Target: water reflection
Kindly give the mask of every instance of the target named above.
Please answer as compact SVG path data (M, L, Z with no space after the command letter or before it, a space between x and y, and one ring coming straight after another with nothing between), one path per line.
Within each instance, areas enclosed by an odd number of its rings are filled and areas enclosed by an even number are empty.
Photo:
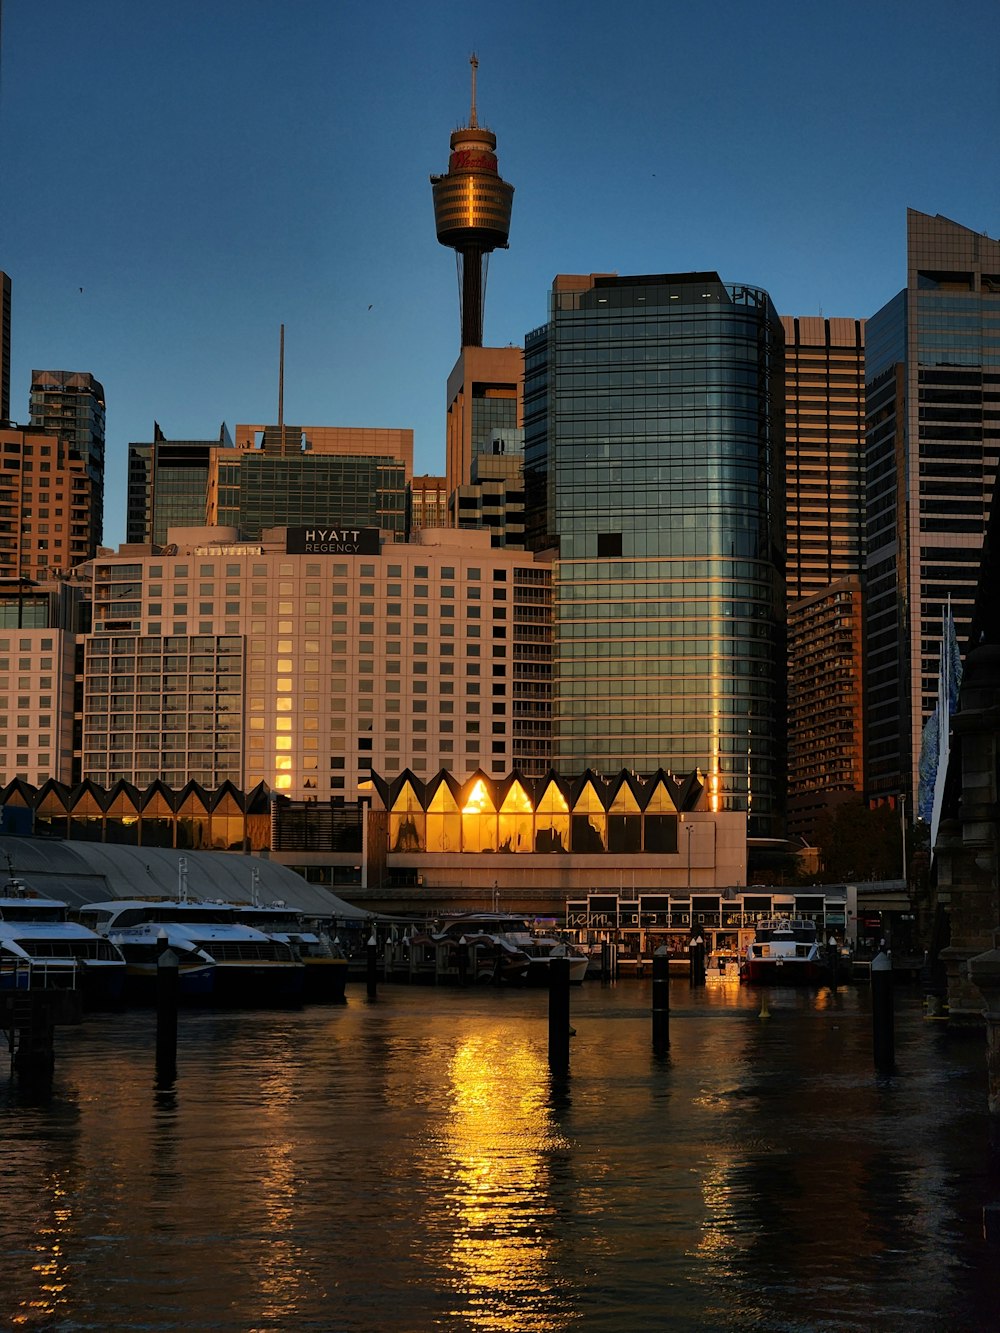
M564 1300L557 1291L553 1260L555 1205L551 1193L550 1154L566 1146L547 1103L548 1069L537 1042L530 1043L503 1028L481 1035L471 1035L457 1048L448 1065L450 1095L441 1146L448 1159L448 1204L454 1218L450 1262L455 1289L463 1295L463 1311L471 1326L483 1330L521 1330L532 1333L563 1327Z

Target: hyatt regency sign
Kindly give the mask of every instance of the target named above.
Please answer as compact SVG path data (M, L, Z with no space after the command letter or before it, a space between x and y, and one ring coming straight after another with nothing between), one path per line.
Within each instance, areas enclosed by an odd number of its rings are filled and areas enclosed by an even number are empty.
M365 528L361 529L324 527L290 527L286 531L286 554L379 555L379 539L380 533L378 528Z

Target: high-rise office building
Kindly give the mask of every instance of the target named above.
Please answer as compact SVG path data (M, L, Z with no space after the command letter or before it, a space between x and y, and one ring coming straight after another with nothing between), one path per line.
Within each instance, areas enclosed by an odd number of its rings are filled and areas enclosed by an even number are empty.
M233 448L233 442L224 423L216 440L167 440L158 423L154 423L153 441L129 443L126 540L130 543L166 544L168 528L198 526L205 523L212 452L218 448Z
M837 580L860 573L863 549L865 412L865 332L863 319L782 316L785 344L785 421L787 532L786 595L789 603L817 594Z
M560 770L704 770L710 808L747 811L752 833L777 833L783 813L785 780L784 485L781 323L766 291L723 282L712 272L636 277L560 276L553 285L549 323L527 336L525 348L525 524L534 549L554 548L553 758Z
M465 347L462 351L449 377L447 386L446 471L450 491L473 483L473 462L482 455L505 455L520 458L523 454L523 350L518 347L493 348Z
M30 396L31 425L33 429L56 434L68 440L72 454L83 462L91 482L92 504L89 516L89 554L95 554L103 536L104 479L105 471L105 399L103 387L90 373L62 371L32 370Z
M10 373L11 351L11 309L12 295L11 278L5 273L0 271L0 424L6 424L10 419Z
M862 699L863 677L860 628L864 522L865 397L864 320L782 316L784 333L788 646L788 834L812 839L823 811L863 791Z
M969 625L1000 452L1000 242L944 218L907 210L907 286L867 322L866 571L865 618L866 790L870 799L914 798L922 728L935 706L943 609L950 599L960 644Z
M478 124L476 101L476 76L478 62L474 54L471 59L472 73L472 93L469 125L452 132L448 173L431 176L437 236L440 243L455 250L459 275L461 315L461 347L480 347L483 340L483 309L486 274L490 252L507 246L514 188L499 176L495 134Z

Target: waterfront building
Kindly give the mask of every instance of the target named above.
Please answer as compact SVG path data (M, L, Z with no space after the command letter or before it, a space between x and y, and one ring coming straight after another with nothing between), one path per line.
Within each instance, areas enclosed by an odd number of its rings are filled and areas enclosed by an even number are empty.
M850 794L863 792L862 751L862 710L863 674L860 626L864 525L865 367L864 320L782 316L785 344L786 593L788 608L788 834L812 840L821 814Z
M556 277L547 324L527 336L525 348L525 490L527 542L535 550L554 549L553 764L560 770L705 771L709 809L749 814L751 834L778 833L783 819L785 782L784 485L781 323L766 291L722 282L714 272L629 277L601 274Z
M34 429L9 426L0 429L0 578L37 581L52 578L95 555L95 533L99 528L100 493L89 465L66 436Z
M87 555L95 554L102 540L105 462L105 397L103 387L90 373L53 370L32 370L30 398L31 429L58 435L68 442L70 454L82 462L90 482L90 502L87 517L88 526Z
M155 421L152 442L131 442L128 447L128 474L126 540L130 543L165 545L167 528L199 526L205 523L212 452L219 448L233 448L233 442L224 422L217 438L206 440L168 440Z
M867 796L872 801L906 799L912 811L923 726L935 706L943 608L950 602L960 644L965 640L970 621L1000 448L1000 242L941 217L907 210L907 286L866 322L867 431L866 472L865 731Z
M10 276L0 270L0 426L10 422L10 387L12 286Z
M451 905L452 909L488 905L491 896L504 909L562 916L567 896L608 891L609 885L627 881L635 892L668 892L746 883L746 814L713 812L707 808L702 774L657 772L644 779L624 770L613 778L587 771L570 777L550 771L532 779L515 770L498 779L481 770L461 780L451 771L438 772L427 781L405 769L391 778L372 772L367 891L359 900L375 903L406 902L408 910L419 909L420 901ZM322 863L322 857L307 857L300 849L296 864Z

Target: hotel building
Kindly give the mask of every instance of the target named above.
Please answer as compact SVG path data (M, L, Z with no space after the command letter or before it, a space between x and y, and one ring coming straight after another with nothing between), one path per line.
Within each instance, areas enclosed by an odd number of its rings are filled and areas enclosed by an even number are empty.
M752 834L780 833L785 790L784 480L781 324L766 291L722 282L715 272L635 277L608 275L559 276L552 290L549 322L527 336L525 348L525 483L527 539L533 550L554 549L553 763L563 773L703 769L710 810L747 813Z
M491 550L488 533L425 530L409 545L381 539L377 531L338 527L273 530L258 542L242 542L232 529L171 530L171 555L126 547L87 566L93 625L83 636L82 776L106 787L122 779L142 787L159 779L176 788L191 779L211 788L228 779L244 791L260 783L298 800L354 799L372 772L408 767L423 779L446 767L460 774L542 773L549 757L550 567L523 553Z
M960 645L966 642L1000 454L1000 242L941 217L907 210L907 286L866 322L867 391L865 625L866 790L869 800L907 798L912 811L923 726L935 706L943 610L950 600Z

